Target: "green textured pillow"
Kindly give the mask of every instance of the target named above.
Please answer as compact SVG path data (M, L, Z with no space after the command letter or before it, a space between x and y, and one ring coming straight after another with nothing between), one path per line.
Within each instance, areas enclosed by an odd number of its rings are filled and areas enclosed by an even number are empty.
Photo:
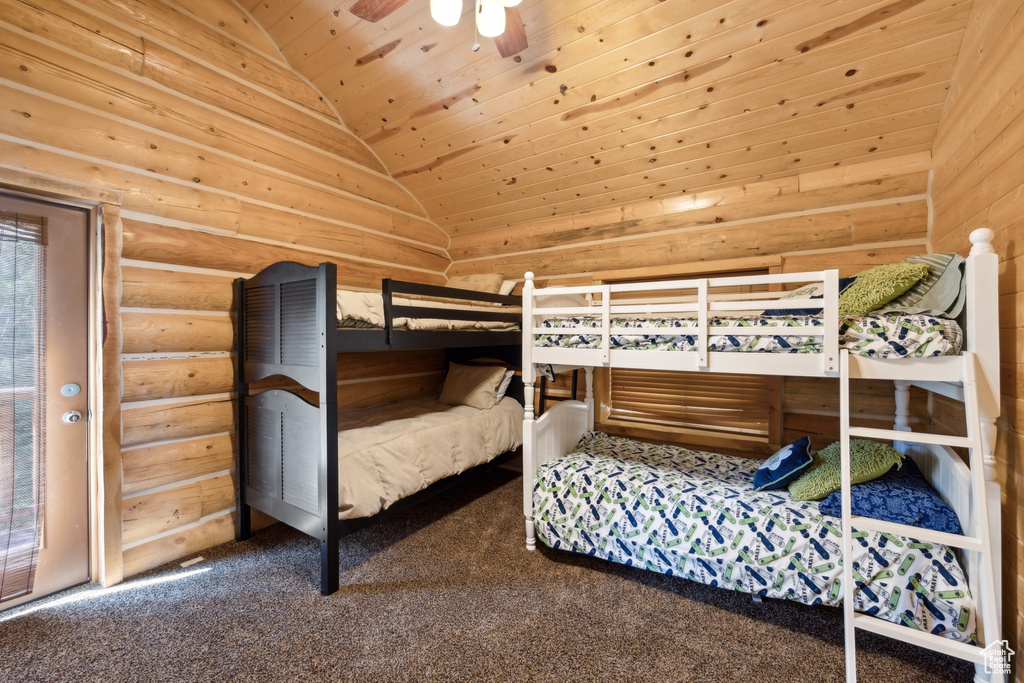
M841 488L841 442L836 442L814 454L813 461L807 471L788 487L792 500L820 500ZM877 478L886 472L895 464L901 463L904 456L889 445L869 440L855 439L850 440L851 484L858 484Z
M839 296L839 314L846 316L866 315L898 297L927 275L929 271L928 265L921 263L908 263L903 262L876 266L857 275L856 281Z

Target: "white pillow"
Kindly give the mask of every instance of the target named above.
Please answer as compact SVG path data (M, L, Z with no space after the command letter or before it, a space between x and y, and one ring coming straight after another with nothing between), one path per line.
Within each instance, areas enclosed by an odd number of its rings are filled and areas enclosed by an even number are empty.
M802 286L794 290L786 292L783 296L779 297L779 299L809 298L813 296L818 296L820 297L824 295L824 287L823 283L810 283Z
M505 395L515 373L513 370L505 370L504 375L497 389L496 393L495 404L499 403Z
M515 287L517 283L515 280L504 280L501 285L498 293L501 295L509 295Z

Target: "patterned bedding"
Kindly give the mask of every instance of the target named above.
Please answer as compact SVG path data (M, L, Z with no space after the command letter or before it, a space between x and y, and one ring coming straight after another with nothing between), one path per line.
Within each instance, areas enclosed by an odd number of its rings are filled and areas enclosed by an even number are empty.
M534 490L534 505L538 536L548 545L721 587L809 604L839 605L842 601L841 520L820 514L817 502L792 501L786 491L755 492L750 481L761 461L657 445L592 432L584 435L573 453L547 463L539 469ZM947 547L883 533L854 531L855 609L892 622L970 644L976 639L974 609L964 573L953 553Z
M905 315L892 313L854 317L845 317L840 320L840 348L846 348L856 355L881 358L918 357L960 354L963 333L955 321L925 314ZM713 317L709 319L709 327L741 326L751 328L750 335L708 334L708 349L720 352L822 353L822 338L804 333L786 333L786 327L806 326L823 327L822 316L751 316L737 317ZM631 317L614 317L612 321L611 345L612 349L695 351L697 343L697 319L680 317L658 319ZM602 335L585 333L565 334L552 333L538 336L535 343L537 347L600 348ZM600 329L601 316L574 316L545 319L540 326L554 330L578 327ZM633 328L653 326L666 329L663 334L629 333Z

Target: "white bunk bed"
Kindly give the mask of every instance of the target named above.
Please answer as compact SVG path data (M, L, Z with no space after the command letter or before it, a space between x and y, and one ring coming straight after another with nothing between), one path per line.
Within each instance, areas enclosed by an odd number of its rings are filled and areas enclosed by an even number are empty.
M976 645L958 641L855 612L854 562L841 563L847 681L856 681L855 628L861 628L975 662L977 681L1003 680L1002 675L986 673L985 646L1000 641L1001 617L999 490L994 471L995 421L999 414L999 365L997 299L998 258L991 246L993 232L980 228L969 235L973 245L965 267L966 305L960 317L964 340L961 354L889 360L855 355L840 346L837 271L730 278L695 279L653 283L535 288L532 273L527 273L523 294L523 375L526 399L524 426L524 506L528 550L536 547L534 496L540 466L573 452L582 435L594 429L593 367L606 367L839 378L842 454L842 529L868 530L961 549L976 616ZM896 449L908 455L959 518L963 536L851 515L849 444L851 436L892 441ZM812 305L824 307L819 321L786 328L785 332L816 337L810 353L751 353L715 351L717 336L752 334L751 328L732 324L722 317L744 311L808 307L808 299L778 299L779 294L766 291L774 285L820 282L825 296ZM910 386L918 386L963 402L967 419L966 439L910 431L908 410ZM893 431L850 427L849 380L861 378L894 380L896 409ZM587 372L586 401L562 401L536 419L532 391L540 367L558 371L582 367ZM649 349L623 348L618 335L665 334L664 319L693 318L686 333L695 337L688 351L664 350L664 345L651 344ZM842 557L852 557L853 534L842 534ZM575 335L578 345L551 344L552 337ZM969 468L950 447L969 448ZM718 295L723 289L734 293L738 286L759 290L755 293ZM587 306L566 302L566 296L587 296ZM621 299L639 295L648 297L647 302ZM621 328L622 317L630 317L629 329ZM692 293L687 299L678 296L680 290Z

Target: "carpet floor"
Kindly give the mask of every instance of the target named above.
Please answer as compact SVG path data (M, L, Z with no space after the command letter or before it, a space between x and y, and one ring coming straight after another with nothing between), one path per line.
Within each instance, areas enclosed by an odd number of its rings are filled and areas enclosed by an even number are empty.
M340 592L326 598L318 594L319 543L278 523L243 543L229 543L203 552L201 562L183 568L177 562L134 577L111 589L82 586L0 614L0 681L437 681L842 681L844 676L842 611L775 600L754 603L749 596L543 547L532 553L524 549L520 476L500 470L484 479L342 539ZM959 660L863 632L857 634L860 681L971 681L974 667Z

